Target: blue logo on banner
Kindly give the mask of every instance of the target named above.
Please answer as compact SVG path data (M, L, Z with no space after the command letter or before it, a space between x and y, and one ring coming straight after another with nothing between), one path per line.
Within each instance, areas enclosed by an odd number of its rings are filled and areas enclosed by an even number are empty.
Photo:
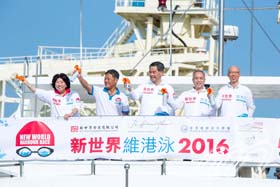
M0 148L0 159L5 158L3 157L7 154L5 153L3 153Z
M0 119L0 126L3 126L7 127L8 125L7 120Z

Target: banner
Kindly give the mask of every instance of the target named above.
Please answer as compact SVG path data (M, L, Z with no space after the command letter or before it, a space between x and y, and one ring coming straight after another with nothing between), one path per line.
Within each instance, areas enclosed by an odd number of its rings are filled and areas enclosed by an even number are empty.
M280 163L280 123L279 119L266 118L252 118L192 117L194 118L171 116L150 116L148 117L136 116L114 117L88 117L72 118L68 120L51 118L4 118L0 119L0 161L31 160L66 160L89 159L115 159L130 160L171 159L184 159L214 161L235 161L265 163Z

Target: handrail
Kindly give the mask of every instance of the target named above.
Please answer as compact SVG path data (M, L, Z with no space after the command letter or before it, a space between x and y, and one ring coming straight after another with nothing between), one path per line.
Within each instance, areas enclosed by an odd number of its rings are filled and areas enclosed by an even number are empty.
M107 49L111 48L120 40L120 36L122 36L128 28L129 28L130 24L128 21L124 20L123 19L119 27L117 27L111 35L102 46L101 49L106 49L101 51L99 51L101 55L104 55L105 56Z
M41 56L39 56L42 61L47 60L66 60L71 61L80 60L80 58L79 47L72 47L50 46L40 46L41 51L42 49L42 54L38 54ZM110 58L105 54L106 48L84 48L83 51L83 55L82 60L91 60L95 59ZM16 56L14 57L0 57L0 64L9 64L24 63L26 60L27 57L29 63L36 63L38 60L38 56ZM119 54L118 57L131 57L136 56L136 52L143 54L145 53L145 50L140 50L132 47L130 48L126 48L127 50L123 52L122 52L117 48L114 49L114 52L117 52ZM151 55L168 54L170 53L169 48L156 48L156 47L151 49ZM176 52L179 54L185 54L196 53L194 50L194 52L190 50L188 52L187 48L183 47L174 47L173 50L174 51L173 54L176 54Z
M27 59L28 59L29 63L35 63L37 60L38 56L15 56L13 57L0 57L0 64L7 64L22 63Z

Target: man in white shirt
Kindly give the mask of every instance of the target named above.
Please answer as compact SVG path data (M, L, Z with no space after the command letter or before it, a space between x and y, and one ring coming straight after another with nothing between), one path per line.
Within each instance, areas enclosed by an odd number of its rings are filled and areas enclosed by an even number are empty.
M192 79L194 87L191 90L183 92L176 100L175 103L177 109L181 109L179 113L185 112L181 115L187 116L198 117L214 116L216 115L215 102L211 103L211 101L212 93L208 93L205 87L205 73L201 70L195 70L193 73L193 77ZM212 88L207 88L210 89Z
M145 83L140 85L135 89L130 88L130 98L134 100L140 100L141 105L140 108L140 115L160 115L158 116L165 115L174 115L174 111L175 107L172 106L174 94L174 88L162 80L162 77L164 73L164 64L160 62L157 61L152 63L149 66L149 75L150 79L149 81Z
M81 74L78 75L78 79L83 87L85 88L87 92L95 98L96 102L96 115L102 116L103 115L114 115L112 116L121 115L128 115L129 113L129 108L128 99L126 95L120 91L117 87L117 83L119 79L119 74L116 70L112 69L105 72L104 82L104 86L103 88L95 86L90 84L85 80Z
M226 117L252 117L255 109L255 106L253 100L253 96L251 91L248 87L244 86L239 83L240 73L240 69L236 66L231 66L228 70L228 76L230 80L230 82L226 85L221 88L220 89L215 100L217 109L219 109L219 116ZM238 173L239 176L244 177L252 176L252 169L249 167L240 167ZM262 167L261 170L263 170Z
M240 69L236 66L231 66L228 70L228 76L230 80L230 82L226 85L221 88L220 89L215 100L217 109L220 109L220 115L218 116L239 117L252 117L255 109L255 106L253 100L253 96L251 91L248 87L244 86L239 83L240 71Z

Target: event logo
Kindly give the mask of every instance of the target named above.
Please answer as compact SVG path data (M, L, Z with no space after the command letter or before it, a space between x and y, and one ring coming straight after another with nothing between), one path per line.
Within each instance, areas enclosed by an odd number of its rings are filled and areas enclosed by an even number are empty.
M55 151L49 146L54 146L55 140L53 132L51 131L47 125L42 122L38 121L32 121L30 122L29 122L20 129L16 136L16 146L19 147L16 151L17 154L22 157L28 157L32 155L33 153L37 153L40 157L47 157L53 153Z
M180 131L184 133L189 132L230 132L230 126L224 125L206 125L208 126L202 125L182 125L180 129L182 130Z
M263 122L254 121L253 123L249 123L241 124L239 127L239 131L242 132L263 132L264 127Z
M81 126L74 125L70 127L70 129L71 133L86 132L111 132L118 131L119 127L118 124L98 124L94 125L87 124L83 125L79 125Z
M5 155L6 157L6 153L2 152L1 148L0 150L0 159L4 158Z
M7 127L8 125L8 124L7 120L3 119L0 119L0 126L4 126Z

